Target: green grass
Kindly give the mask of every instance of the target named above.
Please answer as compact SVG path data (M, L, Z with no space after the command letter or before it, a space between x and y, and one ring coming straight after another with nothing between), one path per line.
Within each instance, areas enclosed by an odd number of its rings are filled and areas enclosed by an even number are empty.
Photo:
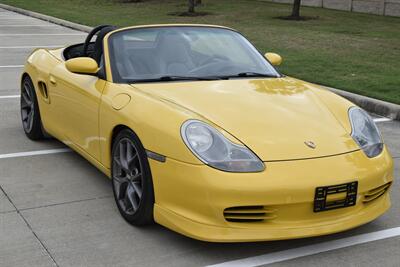
M279 68L285 74L309 81L334 87L400 104L400 18L378 16L330 10L326 9L301 7L304 16L318 16L317 20L299 21L286 21L273 18L290 14L291 5L277 4L253 0L203 0L205 4L197 11L210 12L211 15L200 17L179 17L167 15L172 12L186 11L186 0L149 0L142 3L126 3L108 0L0 0L0 2L16 6L87 25L114 24L119 26L162 23L203 23L224 25L237 29L250 39L261 51L273 51L282 55L285 63Z

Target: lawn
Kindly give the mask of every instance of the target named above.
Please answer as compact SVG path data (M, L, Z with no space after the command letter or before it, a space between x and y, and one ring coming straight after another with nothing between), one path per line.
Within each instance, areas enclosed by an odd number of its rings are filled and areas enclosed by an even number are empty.
M186 10L186 0L148 0L141 3L125 3L121 1L111 0L0 0L0 2L24 8L87 25L112 24L119 26L143 24L166 23L203 23L224 25L235 28L245 35L263 52L272 51L282 55L285 63L279 68L285 74L309 81L334 87L388 101L400 104L400 18L377 16L314 8L301 7L303 15L318 18L314 20L302 21L289 21L274 18L290 14L291 5L277 4L254 0L203 0L204 5L198 8L199 11L212 13L206 16L192 17L172 16L168 13Z

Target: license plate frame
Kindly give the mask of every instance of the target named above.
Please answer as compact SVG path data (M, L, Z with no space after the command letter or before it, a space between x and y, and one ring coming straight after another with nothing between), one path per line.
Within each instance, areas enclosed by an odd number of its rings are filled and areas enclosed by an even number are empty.
M315 190L314 203L314 209L313 207L314 212L319 212L348 207L356 205L358 185L358 181L353 181L353 182L335 185L317 187ZM346 192L346 197L342 199L327 202L327 197L336 194L342 194Z

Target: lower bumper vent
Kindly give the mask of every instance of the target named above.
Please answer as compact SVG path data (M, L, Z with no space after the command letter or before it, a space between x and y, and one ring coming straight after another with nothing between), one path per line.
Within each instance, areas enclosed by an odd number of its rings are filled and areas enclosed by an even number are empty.
M390 182L383 185L369 191L364 195L364 199L363 202L366 203L370 202L378 198L383 195L387 192L391 185L391 182Z
M224 217L226 221L233 222L258 222L266 220L271 220L276 218L275 214L276 210L274 209L270 209L263 206L241 206L237 207L233 207L227 208L224 211Z

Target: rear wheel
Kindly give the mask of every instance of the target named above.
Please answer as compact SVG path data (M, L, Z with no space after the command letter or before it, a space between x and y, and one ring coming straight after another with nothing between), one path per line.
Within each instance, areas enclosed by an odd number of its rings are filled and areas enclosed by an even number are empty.
M115 139L112 151L112 183L115 200L118 208L122 216L130 223L134 225L144 225L153 223L153 216L154 196L152 179L150 169L145 150L136 135L131 130L127 129L120 132Z
M21 118L24 131L28 138L32 140L39 140L44 138L45 136L43 132L41 120L38 103L33 83L29 76L25 76L21 83L21 93L20 102Z

